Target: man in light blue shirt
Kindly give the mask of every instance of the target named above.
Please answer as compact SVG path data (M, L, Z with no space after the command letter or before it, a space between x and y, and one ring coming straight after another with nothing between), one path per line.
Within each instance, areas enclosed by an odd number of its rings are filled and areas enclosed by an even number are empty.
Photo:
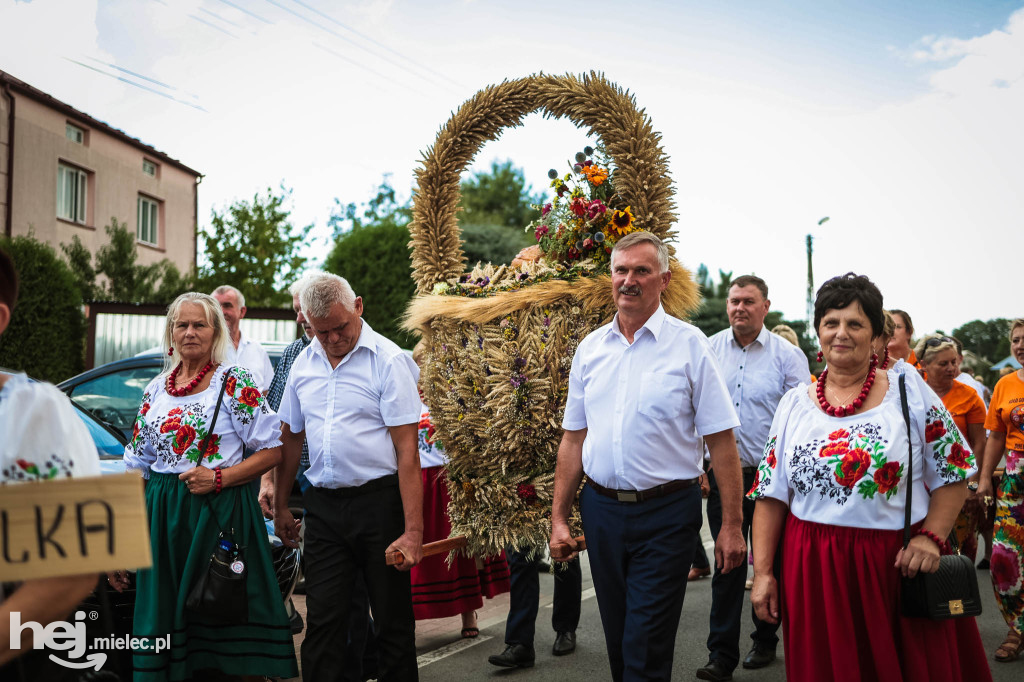
M775 411L783 395L794 387L807 385L811 379L807 358L801 350L781 337L769 332L764 323L770 304L767 285L758 276L746 275L733 280L728 291L727 311L730 327L712 336L710 340L732 399L732 404L740 419L740 426L735 432L743 474L743 490L749 490L762 454ZM716 568L712 582L712 603L708 641L709 664L697 671L697 678L716 682L730 679L739 661L740 621L744 599L746 570L724 573ZM778 625L763 622L754 617L753 649L742 662L745 668L763 668L775 659ZM710 530L716 538L722 523L721 498L713 467L709 473L710 490L707 507ZM754 502L743 498L743 535L747 536L753 515Z

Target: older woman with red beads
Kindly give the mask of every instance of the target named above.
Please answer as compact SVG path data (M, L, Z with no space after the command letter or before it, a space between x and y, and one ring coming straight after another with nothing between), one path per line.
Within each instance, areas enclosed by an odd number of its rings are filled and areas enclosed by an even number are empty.
M997 383L990 403L985 425L990 431L986 449L978 494L989 504L993 499L992 474L1006 449L1006 466L997 491L990 573L998 605L1009 627L1007 635L993 655L998 662L1016 661L1024 648L1024 544L1024 369L1019 369L1002 377ZM1019 363L1024 364L1024 317L1011 322L1010 345L1013 356Z
M221 679L227 674L260 681L266 676L289 678L298 674L290 628L273 569L266 529L251 482L280 462L280 420L269 408L247 369L225 364L229 334L219 303L207 294L185 293L169 306L163 340L169 349L164 371L147 386L124 459L127 469L140 471L146 480L145 492L153 566L138 573L133 635L142 639L171 635L170 650L134 652L135 680ZM188 594L206 570L215 547L226 541L233 553L232 571L244 572L249 618L238 617L228 621L193 611L187 604ZM109 579L116 590L127 584L123 572L114 572ZM244 447L254 453L243 459Z
M791 389L779 404L749 497L757 500L753 522L754 578L751 600L759 619L783 623L787 680L791 682L918 681L992 680L976 623L903 618L900 605L900 577L936 571L949 533L966 496L966 478L975 472L974 459L940 400L916 372L877 371L878 357L873 348L883 330L882 295L868 278L850 273L829 280L817 291L813 322L826 365L815 386ZM911 511L913 535L907 547L902 548L907 486L913 486ZM784 546L780 582L772 575L773 558L780 540ZM911 421L909 445L899 383L904 380ZM913 457L913 479L907 476L910 452Z
M985 405L974 389L954 379L959 372L959 350L955 339L942 335L928 335L919 341L915 349L915 354L924 373L928 386L939 396L960 432L966 439L972 451L978 455L980 470L986 439L984 425L986 414ZM977 495L978 484L978 473L968 479L968 497L955 522L953 532L960 552L975 561L978 547L977 538L978 530L984 515L984 507Z

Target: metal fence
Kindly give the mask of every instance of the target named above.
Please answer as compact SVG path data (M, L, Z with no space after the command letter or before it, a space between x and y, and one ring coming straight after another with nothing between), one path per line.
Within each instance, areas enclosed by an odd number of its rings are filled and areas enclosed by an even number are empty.
M86 369L131 356L162 345L163 331L167 307L162 305L92 302L87 305L88 336L87 341ZM241 322L241 329L247 337L257 341L289 342L297 338L298 330L293 312L285 309L257 308L248 308L246 316Z

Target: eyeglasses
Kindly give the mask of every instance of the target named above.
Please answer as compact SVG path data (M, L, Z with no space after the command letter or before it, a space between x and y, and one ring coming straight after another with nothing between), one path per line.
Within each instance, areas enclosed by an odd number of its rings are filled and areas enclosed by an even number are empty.
M955 341L951 338L947 336L943 336L941 337L935 337L928 339L924 342L924 349L934 348L947 343L956 345Z

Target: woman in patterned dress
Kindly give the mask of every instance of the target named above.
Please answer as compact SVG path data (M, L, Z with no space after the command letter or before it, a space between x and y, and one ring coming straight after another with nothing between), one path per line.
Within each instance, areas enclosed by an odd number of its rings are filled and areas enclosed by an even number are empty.
M127 468L141 471L145 482L153 566L138 573L133 635L142 639L171 635L171 649L160 653L140 649L134 652L134 680L223 679L226 674L261 680L266 676L290 678L298 675L290 628L273 569L266 529L251 482L280 461L280 425L246 368L224 365L229 334L218 302L207 294L187 293L178 297L168 309L163 342L170 348L164 371L147 386L124 459ZM186 608L188 592L206 569L222 530L231 532L247 571L248 621L244 624L214 622ZM123 571L110 574L111 585L120 590L127 583ZM222 403L213 433L209 431L218 399ZM243 460L245 446L255 453Z
M983 461L983 469L978 493L987 504L993 495L992 474L1007 449L1005 471L996 494L996 507L990 572L998 604L1009 629L1004 641L995 651L995 659L1000 662L1016 661L1024 647L1021 636L1024 631L1024 368L1000 378L994 390L985 425L990 434ZM1019 363L1024 364L1024 317L1012 321L1010 336L1012 354Z
M771 622L783 621L787 678L790 682L944 680L992 680L975 620L937 621L901 617L900 578L938 569L941 539L948 535L966 496L966 478L975 472L974 458L942 403L916 372L904 372L911 417L911 444L914 458L913 481L906 481L908 449L906 424L902 415L898 369L876 373L877 356L871 349L883 329L882 295L868 278L850 273L827 281L817 293L814 322L826 367L815 386L792 389L779 404L749 497L756 500L754 523L754 582L751 599L758 617ZM912 518L914 534L905 551L902 541L907 484L913 486ZM784 542L781 581L772 576L772 560L779 542Z

